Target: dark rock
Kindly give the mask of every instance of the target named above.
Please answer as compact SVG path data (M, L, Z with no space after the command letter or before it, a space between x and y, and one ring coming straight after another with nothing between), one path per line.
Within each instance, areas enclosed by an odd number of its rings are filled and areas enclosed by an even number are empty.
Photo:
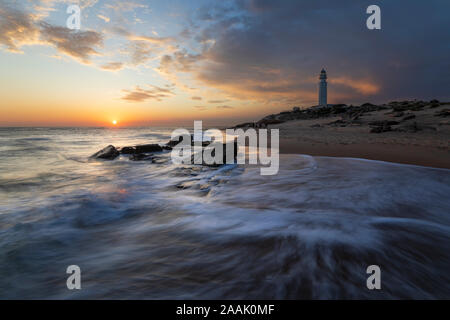
M409 110L409 107L408 106L398 105L394 105L393 104L392 109L397 112L401 112L404 111Z
M121 154L135 154L136 152L136 151L135 147L123 147L119 150Z
M132 161L142 161L153 160L153 156L151 153L150 155L141 153L138 153L131 155L129 159Z
M417 117L413 114L409 114L402 118L402 121L405 121L410 120L415 118Z
M179 136L178 139L170 140L166 145L166 146L171 147L173 147L177 145L183 141L183 136ZM191 144L193 143L193 137L192 135L190 136Z
M211 144L211 141L202 141L202 147L205 147Z
M354 112L349 114L351 121L352 122L353 122L359 119L363 114L363 112L361 111L357 112Z
M162 145L164 146L161 146L163 150L166 150L171 151L172 149L173 148L167 145Z
M327 125L334 126L336 126L345 127L347 124L344 120L340 119L339 120L333 121L329 123L327 123Z
M130 155L144 153L155 152L159 152L163 151L163 147L157 144L149 144L147 145L129 146L123 147L119 150L121 154L125 154Z
M440 117L446 117L450 116L450 109L446 109L439 111L434 114L435 116Z
M425 106L425 105L426 104L421 101L404 101L400 102L393 102L389 103L389 106L392 107L393 111L400 113L401 112L409 110L416 111L422 110Z
M113 145L110 145L92 155L90 158L101 159L109 160L113 160L117 157L118 157L120 153L119 152Z
M235 126L235 128L246 128L253 127L256 125L252 122L245 122L247 123L242 123Z
M134 152L139 153L144 153L155 152L159 152L163 151L163 148L158 144L149 144L145 145L139 145L134 147L136 151Z
M435 102L430 104L430 108L435 108L440 106L440 103Z
M322 126L319 124L315 124L311 125L311 128L319 128Z
M336 104L331 106L332 110L332 113L337 114L343 113L347 111L347 105L343 104Z
M235 128L252 128L256 127L256 124L253 122L245 122L247 123L243 123L236 126Z

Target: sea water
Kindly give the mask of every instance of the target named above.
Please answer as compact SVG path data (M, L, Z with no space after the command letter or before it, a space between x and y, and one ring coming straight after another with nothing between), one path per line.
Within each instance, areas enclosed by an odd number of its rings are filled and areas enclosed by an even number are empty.
M283 299L339 299L450 298L450 170L396 164L358 159L315 157L304 155L280 155L280 172L273 176L261 176L259 168L242 165L226 165L219 168L211 168L198 165L173 165L169 153L161 155L157 164L147 161L131 161L123 155L113 161L91 161L88 156L109 144L120 146L149 143L166 143L173 129L143 128L133 129L79 128L0 128L0 298L5 299ZM81 290L68 290L66 269L71 264L81 268ZM366 268L377 264L381 271L381 290L368 290Z

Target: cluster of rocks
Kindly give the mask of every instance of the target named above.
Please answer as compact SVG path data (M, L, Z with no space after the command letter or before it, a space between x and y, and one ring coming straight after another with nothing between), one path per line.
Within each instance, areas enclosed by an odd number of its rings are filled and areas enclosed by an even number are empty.
M256 128L264 128L269 125L282 123L287 121L296 120L304 120L331 117L338 115L340 115L346 118L358 118L362 113L381 110L390 108L387 105L379 106L368 103L366 103L360 106L356 106L343 104L337 104L325 106L316 106L305 109L301 109L298 107L294 107L292 111L284 111L278 114L273 114L265 117L257 122L251 123L249 122L237 125L235 128L247 128L251 127Z
M154 155L154 153L161 153L165 151L169 151L184 140L182 135L175 140L171 140L164 145L154 144L139 145L133 146L128 146L117 148L112 145L106 147L92 155L89 159L94 159L113 160L122 154L123 155L128 155L131 161L152 161L152 163L162 163L166 162L166 159ZM209 141L202 141L201 147L202 159L204 159L203 154L208 148L211 148L211 154L214 158L216 148L222 148L223 162L216 164L217 163L210 164L203 161L201 165L212 166L219 166L226 163L228 149L231 150L230 144L234 144L233 148L234 152L232 156L232 160L236 160L238 148L236 138L233 142L223 143L216 142L212 143ZM192 135L190 137L190 145L194 147L194 139ZM192 157L192 164L194 162L195 153Z
M437 100L432 100L428 102L424 101L419 101L416 100L412 101L403 101L399 102L395 101L390 102L389 105L393 110L393 111L398 112L410 110L411 111L418 111L422 110L426 108L435 108L439 106L444 104L445 103L441 103Z
M136 161L141 160L152 160L153 155L148 153L155 152L161 152L171 147L165 146L161 146L158 144L147 144L148 145L125 146L127 147L117 148L112 145L110 145L97 152L90 157L92 159L96 159L113 160L122 154L125 155L130 155L130 160Z
M352 125L362 125L360 118L366 114L377 111L390 110L385 114L395 118L403 118L395 124L391 121L387 120L376 124L370 124L372 133L378 133L390 131L396 131L390 126L397 125L402 122L414 119L416 117L412 112L422 110L428 108L435 108L448 103L436 100L426 101L392 101L387 104L377 105L369 103L365 103L361 105L355 105L338 104L323 106L314 106L306 109L302 109L295 107L290 111L284 111L278 114L272 114L256 122L250 122L239 124L233 128L264 128L272 124L277 124L293 120L308 120L340 116L341 119L326 124L326 125L344 127ZM420 130L417 124L411 123L406 126L398 128L398 131L402 131L414 132ZM446 109L435 113L435 116L442 117L446 117L450 115L450 109ZM321 124L316 124L311 127L321 127Z
M112 145L110 145L106 147L92 155L90 158L94 159L101 159L112 160L116 158L120 155L120 152Z
M234 128L236 129L241 128L247 129L248 128L267 128L268 125L275 124L279 124L284 122L286 121L275 119L267 119L265 118L257 122L248 122L236 125Z

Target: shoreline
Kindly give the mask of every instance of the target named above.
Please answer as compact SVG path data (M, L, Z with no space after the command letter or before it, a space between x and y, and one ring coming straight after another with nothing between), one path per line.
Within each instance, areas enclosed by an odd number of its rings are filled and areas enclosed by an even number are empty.
M415 101L392 102L388 104L378 105L367 103L360 106L336 105L330 105L326 107L313 107L301 110L297 108L268 116L255 123L245 123L235 127L239 128L265 128L279 130L280 154L302 154L318 156L355 158L446 169L450 169L450 102L440 102L436 100L427 101Z
M313 156L335 157L346 158L354 158L389 162L399 164L405 164L444 169L450 169L449 153L447 150L443 150L432 147L405 145L373 144L330 144L317 142L313 144L294 138L280 138L280 154L303 154Z

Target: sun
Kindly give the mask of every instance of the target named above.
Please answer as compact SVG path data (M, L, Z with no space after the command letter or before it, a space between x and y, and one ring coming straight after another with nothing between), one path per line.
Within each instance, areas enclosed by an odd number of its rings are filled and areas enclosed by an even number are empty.
M112 122L113 125L116 125L117 123L116 119L115 121L114 119Z

